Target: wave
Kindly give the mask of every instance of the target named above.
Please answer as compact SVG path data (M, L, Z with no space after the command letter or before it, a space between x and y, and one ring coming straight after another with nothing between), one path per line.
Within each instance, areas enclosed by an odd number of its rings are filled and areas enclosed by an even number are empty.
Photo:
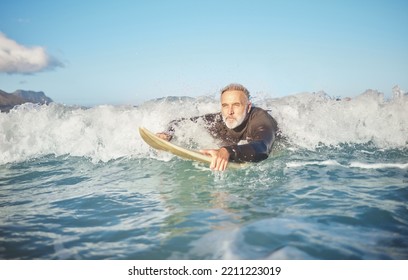
M350 143L359 144L372 142L378 148L399 148L406 147L408 143L408 96L404 95L385 101L382 93L370 90L352 99L332 99L324 93L318 93L314 94L306 93L282 98L270 103L284 135L288 136L290 143L306 148L312 148L319 145L337 145L341 143Z
M324 160L320 161L294 161L286 163L286 167L291 168L299 168L310 165L323 166L327 167L328 166L335 166L349 168L372 169L408 169L408 163L372 163L354 162L350 162L352 163L346 165L342 164L335 160Z
M142 125L153 131L163 131L169 122L179 118L196 116L219 111L218 97L204 96L201 97L171 97L151 100L138 106L117 106L105 105L89 108L56 104L42 105L26 104L16 107L8 113L0 113L0 164L23 161L50 154L58 156L65 155L87 157L95 161L107 161L123 157L132 157L141 158L150 156L150 151L140 138L137 128ZM303 93L280 98L258 97L253 100L255 105L269 110L278 122L282 134L291 147L313 149L322 145L338 145L342 143L371 143L380 149L397 148L406 148L408 143L408 95L401 95L389 100L384 100L384 96L376 91L370 90L352 99L334 99L323 93ZM209 147L216 144L200 125L190 124L178 131L178 141L195 144L202 147Z

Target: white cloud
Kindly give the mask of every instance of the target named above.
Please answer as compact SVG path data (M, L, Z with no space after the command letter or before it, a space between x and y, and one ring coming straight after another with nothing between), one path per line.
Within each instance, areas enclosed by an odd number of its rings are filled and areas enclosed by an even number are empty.
M57 67L63 67L63 64L55 58L48 55L43 47L36 46L34 47L27 47L19 44L13 40L8 38L2 33L0 31L0 72L11 74L18 73L26 74L30 74L42 71L49 70L53 69Z

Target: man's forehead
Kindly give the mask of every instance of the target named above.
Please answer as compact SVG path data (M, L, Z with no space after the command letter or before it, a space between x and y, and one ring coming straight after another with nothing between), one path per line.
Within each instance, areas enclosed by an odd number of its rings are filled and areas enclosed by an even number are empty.
M247 96L246 95L243 91L239 90L227 90L229 91L225 91L221 96L221 100L225 101L230 100L234 100L245 101L247 100Z

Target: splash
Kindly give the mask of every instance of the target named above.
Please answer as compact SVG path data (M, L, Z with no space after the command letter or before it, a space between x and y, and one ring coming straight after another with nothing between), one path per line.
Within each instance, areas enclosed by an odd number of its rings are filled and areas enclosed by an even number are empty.
M337 99L331 98L324 93L305 93L268 101L267 104L271 107L283 133L292 145L299 146L303 148L312 149L320 145L338 145L342 143L359 144L372 142L377 148L402 148L408 145L408 95L401 95L388 101L384 100L384 95L376 91L369 90L355 98Z
M143 126L153 131L163 131L169 122L175 119L191 117L219 111L219 99L212 96L196 97L172 97L152 100L137 106L113 106L107 105L88 108L66 106L58 104L42 105L26 104L15 108L8 113L0 113L0 164L24 161L50 154L86 157L96 162L103 162L124 157L139 158L151 157L151 152L138 135L137 128ZM374 91L368 91L358 97L351 99L336 100L323 93L306 93L275 99L262 97L255 100L255 105L269 110L276 119L283 134L292 147L312 149L322 145L338 145L342 143L372 143L379 149L398 148L406 148L408 143L408 95L398 93L393 99L386 101L381 93ZM177 141L185 145L194 145L205 148L216 145L203 128L196 124L191 123L186 125L177 132Z
M408 169L408 163L374 163L354 162L350 162L352 163L346 165L344 164L340 164L338 161L334 160L325 160L323 161L295 161L286 163L286 167L291 168L301 168L305 166L313 165L320 166L332 166L349 168L372 169Z
M148 157L150 153L148 146L142 141L138 133L138 126L144 126L153 131L163 131L169 122L175 118L187 117L213 111L214 100L210 101L202 100L206 98L167 98L147 102L138 107L128 106L116 106L104 105L91 108L73 107L58 104L42 105L26 104L16 107L8 113L0 114L0 164L11 162L19 162L51 154L58 156L69 155L89 158L95 162L103 162L124 157ZM200 129L199 127L194 131L185 131L183 140L189 138L199 141ZM204 106L198 109L198 105L204 101Z

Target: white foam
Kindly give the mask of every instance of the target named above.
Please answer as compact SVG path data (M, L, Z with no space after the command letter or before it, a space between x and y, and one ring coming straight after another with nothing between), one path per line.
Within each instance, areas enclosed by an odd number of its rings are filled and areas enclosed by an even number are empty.
M292 145L299 146L303 148L312 149L321 144L328 145L337 145L341 143L353 143L358 144L370 142L381 148L403 148L408 146L408 95L403 95L388 101L384 100L383 94L370 90L355 98L339 100L331 98L324 93L306 93L289 96L278 99L268 100L265 104L272 109L273 115L277 120L282 131Z
M342 166L341 164L334 160L327 160L323 161L303 161L305 162L299 161L294 161L286 163L286 167L291 168L296 168L310 165L325 166Z
M386 169L391 168L404 169L408 169L408 163L402 164L404 163L369 163L355 162L351 162L350 165L350 167L365 169Z
M286 163L286 167L289 168L298 168L306 166L314 165L319 166L339 166L347 168L351 168L372 169L384 169L393 168L404 169L408 169L408 163L370 163L356 162L352 162L349 164L345 165L341 164L334 160L326 160L324 161L294 161Z
M0 164L22 161L49 154L88 157L95 161L107 161L123 157L150 157L149 147L141 139L137 130L140 125L155 131L163 131L169 122L175 119L192 117L219 111L220 107L218 96L205 96L196 98L186 97L172 97L149 101L137 107L129 106L115 106L105 105L87 109L78 107L71 107L58 104L42 105L24 104L7 113L0 113ZM320 145L337 145L341 143L365 143L370 142L382 149L395 148L406 148L408 144L408 95L400 94L392 100L385 101L382 95L375 91L368 91L354 99L337 101L322 93L305 93L274 99L266 97L256 98L256 106L272 110L271 114L276 118L284 136L293 147L312 149ZM185 145L194 145L204 148L211 148L217 145L200 125L188 123L177 131L177 141ZM323 162L324 165L337 163ZM288 163L294 165L300 163Z
M207 113L215 103L211 101L204 101L206 106L198 108L198 99L186 98L174 98L169 100L157 100L148 102L139 107L127 106L114 106L106 105L89 108L71 107L58 104L42 105L26 104L15 108L8 113L0 113L0 164L11 162L18 162L50 154L58 156L67 154L73 156L87 157L96 162L100 161L104 162L123 157L149 157L151 153L149 148L141 139L138 132L138 127L143 126L155 131L163 131L169 122L177 118L194 116ZM202 135L199 127L194 131L187 128L179 132L180 141L186 142L192 139L197 143L208 141Z

